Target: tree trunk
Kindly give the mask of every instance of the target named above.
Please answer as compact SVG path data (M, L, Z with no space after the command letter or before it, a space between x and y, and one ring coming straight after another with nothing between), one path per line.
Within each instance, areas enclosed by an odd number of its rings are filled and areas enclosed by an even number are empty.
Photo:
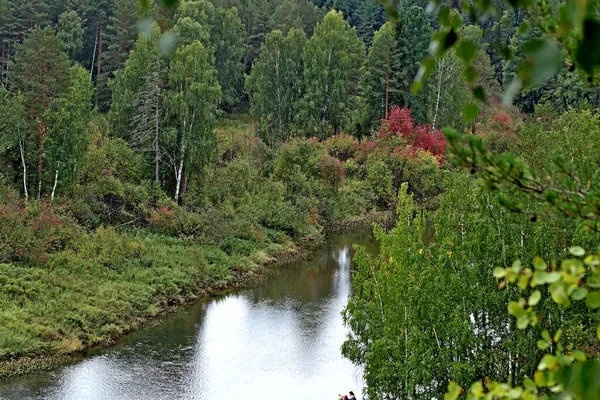
M5 87L6 87L5 82L4 75L5 77L5 61L6 63L5 56L5 46L6 48L5 39L5 34L2 35L1 46L2 46L1 53L0 75L0 84Z
M98 50L97 71L97 79L98 79L101 73L101 66L102 46L102 40L103 26L104 25L100 24L98 30L99 28L98 37Z
M157 99L155 117L155 183L160 186L159 169L160 150L159 143L159 113L160 115L159 108L159 94L157 94Z
M443 68L442 64L443 62L443 58L438 64L438 75L437 96L436 103L433 120L432 123L432 132L434 132L438 114L439 107L441 94L442 72Z
M174 199L177 204L179 204L179 198L182 175L184 162L185 152L185 148L183 143L182 146L182 150L181 152L179 165L177 169L176 180L176 186L175 195Z
M55 178L53 188L51 194L51 202L53 201L55 196L55 192L57 187L59 173L59 169L57 168L55 171Z
M22 165L23 173L23 185L26 203L28 203L29 195L28 196L27 179L27 169L25 160L25 156L23 139L21 137L19 140L19 147Z
M185 132L187 127L186 125L186 121L184 118L183 125L183 130L181 140L181 146L179 166L177 167L176 178L176 182L175 197L174 199L177 204L179 204L179 200L180 192L184 163L186 147L185 146Z
M98 40L99 28L97 25L97 32L96 34L92 61L90 71L90 80L92 80L93 74L93 69L95 64L95 60L97 48Z
M41 197L42 179L42 167L44 152L44 147L43 142L45 131L44 118L44 114L46 105L47 89L47 79L49 64L47 58L45 62L44 72L44 76L42 96L41 114L39 127L38 146L38 152L39 150L37 167L38 171L38 188L37 197L38 201Z

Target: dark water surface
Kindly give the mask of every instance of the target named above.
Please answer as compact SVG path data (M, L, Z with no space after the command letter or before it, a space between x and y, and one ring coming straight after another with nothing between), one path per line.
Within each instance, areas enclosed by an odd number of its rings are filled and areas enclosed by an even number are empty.
M377 251L375 241L368 235L331 236L326 245L308 260L291 265L256 289L242 291L198 304L166 320L157 326L135 332L113 347L89 351L78 363L0 382L0 399L145 399L195 399L218 400L238 399L274 400L293 399L334 400L337 394L351 390L359 393L362 386L361 371L339 355L347 331L340 315L350 292L351 244L363 244L373 252Z

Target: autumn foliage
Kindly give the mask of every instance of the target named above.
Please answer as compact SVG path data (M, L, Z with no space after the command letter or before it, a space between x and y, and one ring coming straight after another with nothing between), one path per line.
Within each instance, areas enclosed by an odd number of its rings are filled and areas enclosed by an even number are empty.
M420 149L429 152L441 161L444 159L446 146L444 137L441 131L432 129L430 125L418 124L413 117L410 109L393 106L387 119L382 119L379 129L378 138L383 141L398 137L402 137L406 142L406 144L412 146L415 150Z

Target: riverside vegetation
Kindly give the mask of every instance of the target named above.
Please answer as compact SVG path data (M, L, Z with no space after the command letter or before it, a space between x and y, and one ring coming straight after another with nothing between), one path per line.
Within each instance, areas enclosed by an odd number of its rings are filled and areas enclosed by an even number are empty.
M0 0L0 263L0 361L4 375L15 373L21 360L65 354L110 341L174 305L259 276L264 265L301 244L318 242L324 230L375 212L395 210L398 224L390 231L375 228L382 255L372 258L359 250L351 297L343 317L352 330L341 352L365 371L365 393L371 398L548 398L555 394L592 399L599 393L598 340L598 196L599 134L597 72L599 66L597 4L573 1L430 3L428 13L420 1L372 3L337 0L169 1L103 0L36 1Z

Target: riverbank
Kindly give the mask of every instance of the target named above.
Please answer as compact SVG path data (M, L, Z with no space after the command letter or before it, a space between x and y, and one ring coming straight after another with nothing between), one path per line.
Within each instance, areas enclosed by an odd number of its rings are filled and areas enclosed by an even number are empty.
M309 237L281 243L267 241L247 255L225 253L217 247L186 239L178 239L154 235L124 234L105 228L91 238L91 247L99 241L111 243L111 254L98 254L92 259L89 251L66 251L53 255L43 267L23 267L13 264L0 264L0 280L4 288L0 296L1 316L5 322L0 328L0 348L4 353L0 366L0 378L23 374L69 362L91 347L111 345L129 333L143 326L153 323L195 301L208 298L231 290L258 284L279 267L305 257L322 243L322 237ZM381 213L371 213L334 224L336 232L367 231L374 222L385 223L388 219ZM117 265L106 265L111 260L121 260Z

